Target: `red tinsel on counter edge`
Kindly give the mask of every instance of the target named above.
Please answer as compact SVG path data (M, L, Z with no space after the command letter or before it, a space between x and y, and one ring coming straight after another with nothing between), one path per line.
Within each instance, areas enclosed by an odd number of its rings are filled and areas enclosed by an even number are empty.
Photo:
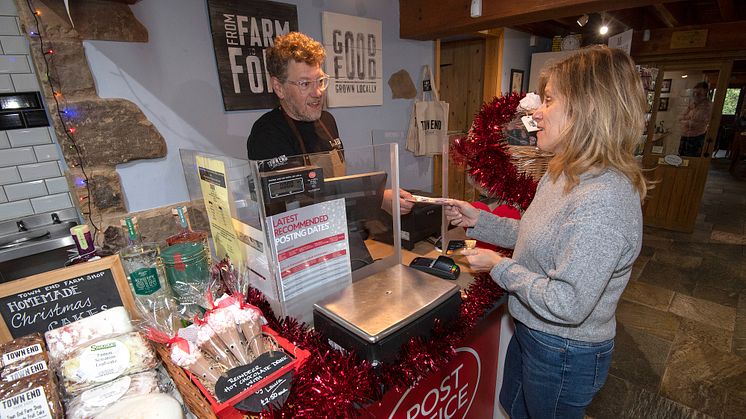
M450 149L452 159L457 163L465 166L467 172L480 187L492 196L519 206L523 211L527 208L535 194L537 183L529 176L519 173L516 168L511 162L507 143L504 138L503 126L516 117L518 105L524 95L513 93L509 95L495 98L489 103L484 103L475 118L467 136L456 138Z
M477 323L504 293L487 273L478 274L464 294L458 319L447 326L437 321L428 340L414 338L402 347L398 361L393 364L384 364L375 369L369 362L360 360L354 353L344 353L334 349L316 332L292 318L287 317L281 321L276 318L268 302L258 290L250 289L247 296L247 301L261 309L270 327L297 346L310 351L311 355L296 374L287 400L282 408L263 412L261 418L316 418L320 417L343 418L360 416L357 409L381 400L385 391L392 389L404 391L429 374L443 368L455 355L455 350Z

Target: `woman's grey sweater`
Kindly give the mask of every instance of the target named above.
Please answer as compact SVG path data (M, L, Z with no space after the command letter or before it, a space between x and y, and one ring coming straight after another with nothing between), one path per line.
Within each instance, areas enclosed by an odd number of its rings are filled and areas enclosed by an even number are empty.
M641 250L642 232L642 216L639 196L628 178L616 171L608 170L596 176L588 174L581 176L579 184L566 193L564 175L552 182L546 174L539 183L535 198L520 220L498 217L483 211L475 227L467 230L468 236L514 250L513 258L504 258L489 273L497 283L509 292L509 310L513 317L530 328L570 339L589 342L601 342L615 337L615 311L621 295L630 277L632 265Z

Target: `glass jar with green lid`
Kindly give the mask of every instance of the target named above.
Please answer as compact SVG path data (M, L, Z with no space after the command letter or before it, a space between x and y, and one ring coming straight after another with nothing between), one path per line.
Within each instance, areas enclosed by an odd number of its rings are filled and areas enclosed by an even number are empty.
M192 242L175 244L161 250L161 258L163 262L167 279L179 307L179 311L184 318L191 318L195 314L203 314L199 303L203 300L210 278L208 251L201 243Z

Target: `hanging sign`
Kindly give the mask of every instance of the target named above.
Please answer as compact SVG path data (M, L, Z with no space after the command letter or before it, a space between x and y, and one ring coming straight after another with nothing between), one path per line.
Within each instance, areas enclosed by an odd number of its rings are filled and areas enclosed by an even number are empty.
M330 77L330 83L327 93L328 107L345 107L379 105L383 105L382 82L383 71L382 60L382 21L327 12L323 12L322 16L323 36L323 42L326 52L325 68Z
M208 0L208 5L213 42L224 106L224 110L267 109L275 106L277 102L272 89L266 63L266 48L273 46L274 38L298 30L297 6L289 4L259 0L246 1L240 0Z

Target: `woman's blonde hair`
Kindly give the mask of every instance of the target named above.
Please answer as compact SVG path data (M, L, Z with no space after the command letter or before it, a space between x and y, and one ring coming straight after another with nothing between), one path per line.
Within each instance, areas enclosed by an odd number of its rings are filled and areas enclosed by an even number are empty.
M548 173L554 181L563 173L568 180L567 192L578 184L580 175L589 171L610 168L615 169L628 177L643 200L648 188L639 163L634 159L634 152L640 141L645 124L644 113L647 106L641 79L631 58L621 50L604 46L592 46L580 50L575 54L551 66L542 73L540 84L540 93L543 98L545 87L551 78L553 94L563 97L567 114L567 125L561 134L560 147L549 164Z

